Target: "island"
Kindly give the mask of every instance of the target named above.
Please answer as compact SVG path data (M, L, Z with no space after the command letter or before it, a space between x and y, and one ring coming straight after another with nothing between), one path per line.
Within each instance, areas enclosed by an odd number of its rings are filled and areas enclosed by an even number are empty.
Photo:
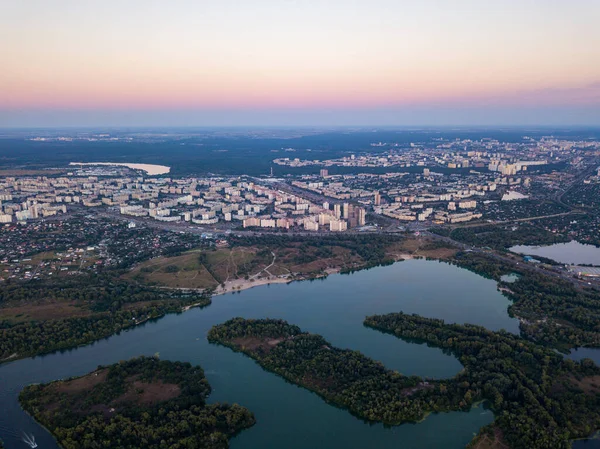
M302 332L298 327L281 320L269 319L250 320L235 318L212 328L208 335L209 341L229 347L254 359L265 369L281 376L293 383L314 391L326 400L366 420L392 425L423 420L429 413L468 409L483 401L495 412L496 422L482 430L472 443L471 447L505 447L529 449L568 448L572 439L588 437L600 424L600 368L590 360L577 362L564 358L556 352L504 331L494 332L480 326L448 324L441 320L400 313L367 317L364 324L374 329L392 334L405 340L442 348L458 357L465 368L453 378L438 380L423 379L416 376L405 376L355 351L334 347L321 336Z
M356 351L337 348L333 346L321 336L303 332L298 327L281 320L267 319L249 320L235 318L211 329L208 335L209 342L220 344L244 353L258 362L262 367L283 377L289 381L314 391L329 402L347 409L355 415L369 421L379 421L389 425L420 421L433 411L468 410L472 401L455 398L457 391L448 391L454 386L432 381L428 381L416 376L405 376L395 371L387 369L379 362L373 360Z
M189 363L161 361L153 357L140 357L99 368L93 372L83 376L41 385L29 385L21 393L19 398L23 408L52 433L62 448L69 449L98 448L105 447L113 449L140 448L148 449L159 448L188 448L219 449L228 448L228 438L255 424L254 414L237 404L207 404L206 400L211 391L202 369Z

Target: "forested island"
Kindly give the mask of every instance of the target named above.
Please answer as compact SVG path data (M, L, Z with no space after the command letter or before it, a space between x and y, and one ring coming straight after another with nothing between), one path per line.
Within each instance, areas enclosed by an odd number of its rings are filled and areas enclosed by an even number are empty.
M395 371L386 369L382 364L369 358L359 352L334 347L321 336L302 332L298 327L281 320L266 319L250 320L235 318L212 328L207 336L210 342L224 345L246 354L257 361L262 367L315 392L330 402L347 409L357 416L370 421L380 421L390 425L421 421L429 412L464 409L469 410L472 399L461 397L462 393L455 384L427 381L417 376L405 376Z
M572 439L587 437L600 426L600 368L588 359L578 362L566 359L556 352L504 331L494 332L479 326L469 325L447 324L442 320L397 313L380 316L366 317L365 325L394 335L402 339L441 348L454 354L464 366L464 370L450 381L471 401L487 400L492 407L497 417L495 424L501 431L504 440L511 448L568 448Z
M64 449L97 449L101 448L120 449L192 449L227 449L229 437L255 424L255 418L251 412L236 404L207 404L206 400L211 391L202 369L187 363L163 361L153 358L142 357L104 367L84 376L42 385L27 386L20 394L20 401L24 409L49 430Z
M569 448L571 440L589 436L600 424L600 369L591 361L574 362L549 349L504 331L493 332L479 326L447 324L440 320L399 313L365 318L365 325L406 340L442 348L458 357L465 369L451 379L431 381L414 376L406 377L357 352L333 347L321 336L306 333L282 320L248 320L237 318L212 328L209 334L209 341L227 346L256 360L262 367L315 392L328 401L344 408L364 419L392 425L422 420L428 413L455 410L467 410L475 403L485 400L495 412L497 419L490 429L483 429L481 436L491 434L512 448Z

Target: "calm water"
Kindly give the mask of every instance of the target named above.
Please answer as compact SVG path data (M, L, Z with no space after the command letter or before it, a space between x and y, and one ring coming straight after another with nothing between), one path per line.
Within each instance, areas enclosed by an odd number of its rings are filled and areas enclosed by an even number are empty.
M164 318L91 345L67 352L13 362L0 367L0 434L9 449L24 449L28 447L20 438L21 431L33 433L41 449L58 448L51 436L21 410L17 400L18 393L24 385L85 374L101 364L106 365L138 355L150 355L159 352L162 359L188 361L202 366L213 389L210 401L238 402L256 413L257 424L231 441L232 449L325 448L463 448L479 429L493 420L493 413L481 407L464 412L431 415L424 422L390 428L366 423L341 410L327 404L316 395L263 370L252 360L223 347L207 344L206 335L211 326L236 316L251 318L266 317L283 318L309 331L322 334L335 345L358 350L403 373L440 378L456 374L462 367L457 360L438 349L404 342L396 338L365 328L362 324L365 315L401 311L458 322L472 322L495 330L502 329L518 332L518 322L507 315L508 300L497 291L495 282L448 264L421 260L412 260L349 275L334 275L325 280L259 287L239 293L215 297L211 306Z
M586 358L592 359L596 364L600 366L600 348L587 348L579 348L573 350L566 356L574 360L580 361Z
M567 243L560 243L547 246L528 246L522 245L510 247L510 251L522 254L545 257L564 264L583 264L600 265L600 249L592 245L582 244L576 241L572 241Z

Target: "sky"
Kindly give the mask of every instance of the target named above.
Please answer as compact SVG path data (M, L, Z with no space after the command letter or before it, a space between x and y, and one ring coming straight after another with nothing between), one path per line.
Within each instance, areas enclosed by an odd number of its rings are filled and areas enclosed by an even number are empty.
M61 126L366 125L600 125L600 0L217 0L1 0L0 5L0 127Z

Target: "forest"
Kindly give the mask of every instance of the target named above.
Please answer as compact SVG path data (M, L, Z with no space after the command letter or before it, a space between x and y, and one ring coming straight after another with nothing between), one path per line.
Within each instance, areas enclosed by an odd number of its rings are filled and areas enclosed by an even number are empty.
M257 361L262 367L283 377L289 381L314 391L329 402L348 409L352 414L369 421L378 421L390 425L420 421L430 412L453 410L469 410L473 400L457 382L441 382L428 381L416 376L405 376L395 371L386 369L381 363L373 360L356 351L334 347L321 336L302 332L299 328L284 321L271 319L249 320L235 318L211 329L208 335L209 342L223 345L244 353Z
M496 281L505 289L505 294L514 302L509 308L509 314L521 318L520 328L523 335L535 342L564 350L574 347L585 346L600 347L600 303L597 290L579 288L569 281L548 275L494 258L488 255L469 252L458 252L450 262ZM501 281L501 275L513 273L519 276L515 282L509 283Z
M558 243L568 242L570 238L547 231L540 226L534 226L528 223L521 223L514 226L489 225L466 227L459 227L453 230L447 227L432 228L430 231L436 234L451 238L457 241L477 247L487 247L495 249L499 251L505 251L509 248L516 245L547 245Z
M440 320L399 313L367 317L364 324L374 329L389 333L405 340L440 348L455 355L464 366L464 370L448 382L457 383L459 389L473 401L486 400L495 412L496 418L495 426L501 429L505 442L510 448L525 449L571 448L571 439L587 437L600 426L600 368L587 358L580 363L564 358L554 351L504 331L493 332L479 326L469 325L447 324Z
M168 313L181 312L183 307L191 305L206 306L210 304L210 291L200 294L191 294L179 291L166 291L144 286L135 285L107 277L89 276L76 279L45 281L36 281L25 283L5 283L0 290L0 307L18 304L27 304L22 310L26 311L40 303L49 303L57 306L66 304L76 312L70 312L63 317L25 319L20 315L10 316L5 313L0 321L0 362L4 360L44 354L56 350L67 349L101 339L148 320L158 318Z
M212 328L208 337L210 342L227 346L251 357L264 368L317 393L327 401L344 408L362 419L393 425L422 420L428 413L455 410L468 410L477 402L486 401L496 414L494 427L500 429L504 444L516 449L532 449L569 448L571 439L586 437L600 426L600 369L590 360L577 362L564 358L554 351L507 332L493 332L479 326L446 324L441 320L397 313L387 315L366 317L364 324L368 327L394 335L407 341L438 347L456 356L465 368L454 377L440 380L428 380L413 376L408 377L391 370L355 351L333 347L321 336L302 332L299 328L284 321L271 319L253 320L235 318Z
M27 386L21 393L19 399L24 409L51 431L61 446L66 449L98 449L102 448L119 449L224 449L229 447L228 441L230 437L255 424L255 418L251 412L236 404L206 404L211 389L200 367L180 362L160 361L155 358L140 357L105 367L100 367L94 372L82 377L40 385Z

